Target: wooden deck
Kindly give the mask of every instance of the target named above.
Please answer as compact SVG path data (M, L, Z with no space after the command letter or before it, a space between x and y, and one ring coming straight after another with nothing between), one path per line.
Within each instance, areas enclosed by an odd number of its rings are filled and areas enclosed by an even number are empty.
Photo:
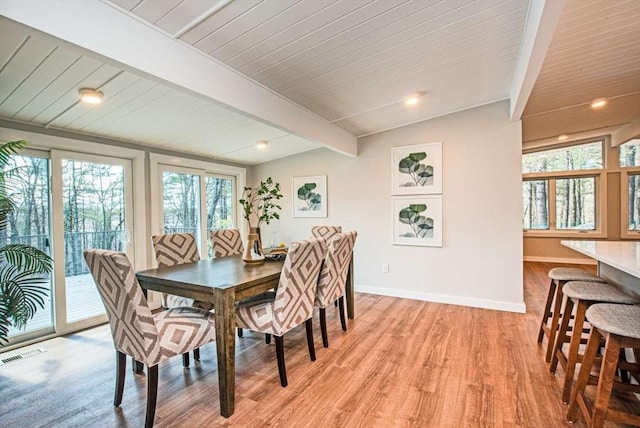
M66 278L67 298L67 322L73 322L88 318L105 313L104 307L90 273ZM51 297L46 300L45 308L37 311L35 316L29 321L25 330L10 329L8 333L12 336L45 328L52 326L52 312Z

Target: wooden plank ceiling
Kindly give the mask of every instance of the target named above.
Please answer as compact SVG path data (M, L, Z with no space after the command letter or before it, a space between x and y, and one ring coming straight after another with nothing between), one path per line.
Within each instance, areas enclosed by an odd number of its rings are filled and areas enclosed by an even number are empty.
M509 98L530 0L383 0L103 0L106 4L166 35L221 62L354 135L361 136ZM320 147L313 143L230 110L210 100L117 64L0 17L0 118L129 141L248 164L254 164ZM568 0L522 120L524 141L625 123L640 115L640 2L636 0ZM77 103L77 90L85 85L105 91L105 102L98 110ZM596 97L610 97L609 107L596 115L587 104ZM405 94L422 93L422 102L410 109L401 102ZM269 151L256 152L254 145L257 140L270 140Z
M562 14L541 70L523 114L523 141L532 141L560 135L576 133L625 124L640 116L640 0L598 0L594 1L568 0ZM604 109L595 110L590 108L591 100L605 97L610 101Z

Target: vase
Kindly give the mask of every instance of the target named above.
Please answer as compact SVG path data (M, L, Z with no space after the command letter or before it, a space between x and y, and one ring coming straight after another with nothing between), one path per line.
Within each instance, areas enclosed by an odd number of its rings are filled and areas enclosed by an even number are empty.
M263 263L265 259L262 247L260 238L259 229L251 227L249 232L242 258L245 263L252 264L256 264Z

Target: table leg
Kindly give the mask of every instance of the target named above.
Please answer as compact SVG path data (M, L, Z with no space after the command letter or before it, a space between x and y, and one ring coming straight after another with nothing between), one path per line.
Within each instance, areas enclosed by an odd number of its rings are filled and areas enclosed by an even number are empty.
M216 330L216 346L218 366L218 377L221 415L225 417L229 417L234 413L235 395L235 294L234 290L226 290L214 289L214 298Z
M347 314L349 319L354 319L355 315L354 289L353 274L354 269L353 255L349 265L346 282L346 296Z

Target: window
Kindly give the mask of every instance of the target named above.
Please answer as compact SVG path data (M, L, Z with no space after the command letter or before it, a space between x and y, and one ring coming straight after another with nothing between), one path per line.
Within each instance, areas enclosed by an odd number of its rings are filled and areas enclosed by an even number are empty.
M599 205L601 199L600 192L604 187L602 179L604 140L598 140L579 144L557 147L550 149L525 153L522 159L523 181L523 229L528 232L536 232L546 235L551 234L602 233L601 209Z
M621 195L622 207L621 211L622 219L622 237L637 238L640 231L640 139L635 139L621 145L620 146L619 164L621 168Z

